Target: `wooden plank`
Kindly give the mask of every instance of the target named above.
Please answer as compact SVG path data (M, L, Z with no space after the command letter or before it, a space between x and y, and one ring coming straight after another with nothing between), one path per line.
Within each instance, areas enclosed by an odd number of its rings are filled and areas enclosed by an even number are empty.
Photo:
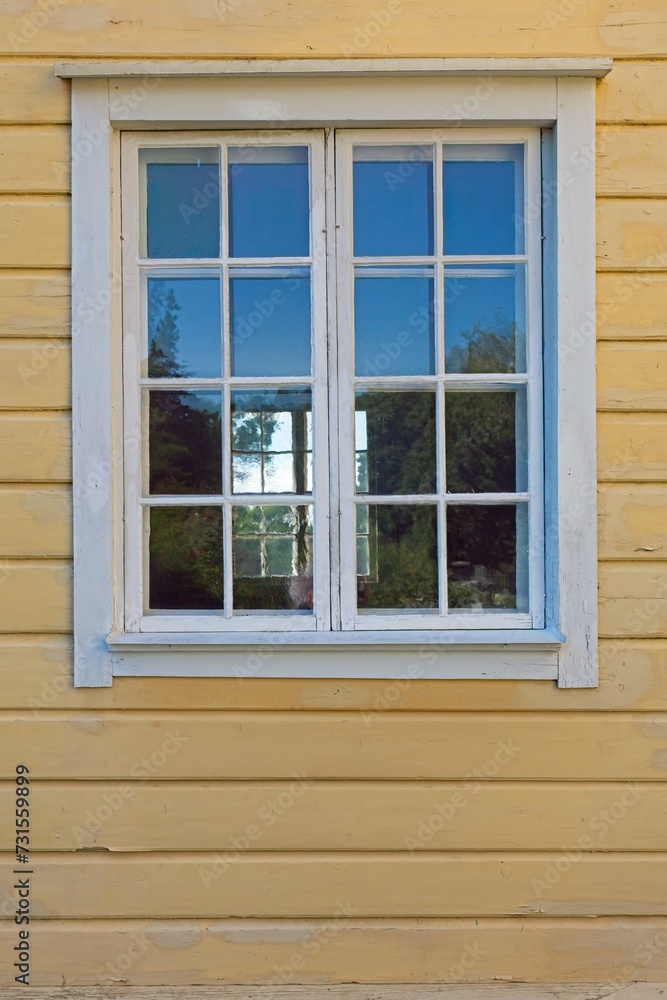
M23 409L32 410L62 408L69 408L71 401L70 375L71 369L71 355L69 343L61 339L17 341L13 339L5 342L0 341L0 409L18 410Z
M667 313L667 273L643 273L611 274L602 272L597 275L597 338L603 340L617 339L624 340L664 340L667 335L665 320Z
M0 482L69 482L71 474L71 425L68 416L58 413L43 414L0 414Z
M620 196L626 195L647 197L667 194L667 180L665 176L664 165L667 154L667 126L604 126L598 128L596 138L597 194Z
M56 200L56 196L27 196L22 198L5 199L0 206L0 267L13 268L49 268L68 267L70 262L69 213L69 201L64 198Z
M13 777L18 744L35 779L98 779L102 773L107 780L188 779L292 779L296 776L315 779L463 780L475 772L508 780L663 780L667 770L667 716L596 712L578 713L377 713L369 718L358 712L170 712L172 713L99 711L7 713L0 718L0 776Z
M606 198L598 201L597 256L598 268L620 270L637 268L646 270L667 269L667 200L653 199L632 199Z
M68 81L54 78L52 60L35 61L16 59L4 61L0 66L0 90L2 97L0 104L0 123L6 124L15 123L19 124L66 123L70 122L70 86Z
M1 487L0 492L0 558L71 558L71 491L61 488L51 489L13 488Z
M667 124L667 64L663 61L628 61L615 62L611 73L597 86L597 120L601 123L638 123Z
M174 678L116 678L111 690L72 689L71 644L66 636L14 636L0 638L0 709L137 709L172 710L188 705L188 711L237 710L270 711L357 711L373 727L378 716L410 711L548 711L636 711L651 712L667 710L667 641L627 638L600 642L600 687L591 691L581 690L564 693L550 683L530 681L500 681L360 680L294 679L266 680L259 677L206 679Z
M599 574L600 604L600 634L604 636L632 636L662 637L667 635L667 564L656 562L643 564L601 563Z
M69 1000L72 987L95 984L117 984L113 993L97 988L101 1000L107 996L124 1000L135 995L127 986L137 987L137 1000L147 1000L156 984L169 984L173 1000L196 995L191 982L215 985L221 998L237 995L230 983L253 984L272 983L287 990L296 983L313 984L307 996L319 999L318 984L349 982L374 984L371 1000L378 1000L379 984L401 984L402 1000L412 1000L405 985L439 982L493 982L491 998L504 997L504 990L537 990L544 983L570 984L580 991L576 1000L601 1000L592 983L604 983L603 997L607 1000L610 990L638 978L653 984L667 981L667 950L655 944L655 955L646 946L663 940L667 924L662 918L516 919L411 920L263 921L254 920L192 921L33 920L30 929L33 949L31 991L49 986L47 1000ZM0 923L0 945L8 955L16 942L16 927L8 921ZM3 963L0 974L5 996L9 996L6 983L14 985L9 963ZM538 1000L532 994L509 993L510 1000ZM573 1000L571 992L563 986L557 1000ZM256 1000L256 984L241 999ZM615 1000L641 1000L618 991ZM507 985L517 979L533 986Z
M278 6L271 11L271 30L258 30L265 12L262 0L216 6L201 0L152 6L142 13L141 31L137 30L136 11L130 0L117 0L102 12L79 0L72 1L37 26L34 12L0 16L1 50L15 55L65 53L72 56L131 56L192 57L201 55L281 58L305 55L327 57L346 55L381 56L527 56L658 55L667 52L667 32L661 0L642 0L619 12L610 0L591 8L584 4L560 11L557 6L546 7L541 0L524 0L507 5L500 32L497 6L490 0L471 0L461 11L449 1L445 6L428 0L387 10L388 18L375 18L374 0L342 0L334 5L309 6L306 0Z
M356 983L352 985L207 986L188 987L188 998L195 1000L609 1000L609 984L563 985L545 985L521 983L497 985L468 984L458 985L436 985L408 984L364 985ZM107 1000L127 1000L128 994L124 987L96 987L84 990L78 987L65 986L54 991L42 990L38 995L41 1000ZM634 983L623 989L623 993L614 993L618 1000L660 1000L667 995L667 984ZM131 994L132 1000L182 1000L183 995L179 988L149 986L144 988L134 986ZM11 988L4 993L8 1000L22 1000L21 988Z
M13 336L20 337L44 337L49 338L70 336L70 281L68 272L25 272L0 271L0 335L4 338Z
M622 413L616 414L605 412L598 416L598 479L602 481L662 482L667 481L667 420L664 414L657 413L641 414Z
M65 193L69 192L70 170L69 130L66 126L49 126L35 127L4 126L0 131L0 191L4 193Z
M590 838L592 849L608 851L663 851L667 784L488 782L429 783L419 782L312 782L300 779L286 782L145 782L133 787L108 781L31 783L31 849L36 868L41 864L34 852L74 851L82 848L126 852L191 851L234 851L234 842L253 831L250 851L388 851L418 853L425 851L533 850L579 850L582 834ZM0 784L0 843L13 843L15 786L10 782ZM184 817L196 817L196 822L184 822Z
M50 632L63 633L71 630L71 565L67 562L45 562L14 560L3 560L0 564L0 583L2 598L0 602L0 632L13 633L38 632Z
M667 497L663 486L648 486L634 487L603 485L598 493L599 533L600 556L604 559L664 559L667 554Z
M597 398L598 410L634 410L657 411L667 409L667 343L636 344L619 342L599 344L597 356Z
M216 918L232 917L281 918L325 918L340 914L360 918L522 916L537 914L564 916L664 916L667 910L664 886L667 875L667 860L664 854L592 854L578 851L569 859L566 852L532 854L495 852L398 854L384 853L245 853L232 850L229 855L209 853L165 853L149 855L111 855L103 851L69 855L41 854L34 892L34 906L49 919ZM0 877L5 886L13 884L14 852L0 856Z

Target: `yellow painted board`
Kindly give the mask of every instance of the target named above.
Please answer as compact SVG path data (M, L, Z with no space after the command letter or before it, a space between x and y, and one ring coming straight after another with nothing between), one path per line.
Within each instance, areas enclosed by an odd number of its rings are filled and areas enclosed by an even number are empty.
M0 558L32 557L71 558L71 492L65 488L41 489L32 487L0 487Z
M18 744L34 778L65 779L151 780L214 778L274 780L295 778L421 780L481 778L556 780L664 780L667 773L667 715L593 712L495 713L379 712L366 717L361 712L116 712L86 710L79 712L6 712L0 718L0 777L13 777Z
M654 411L667 409L667 343L621 343L604 343L598 346L597 361L597 404L599 410L637 410Z
M667 555L667 493L662 485L631 486L604 484L598 492L598 550L601 559L664 559Z
M642 564L612 563L601 564L599 572L599 633L604 636L632 636L662 637L667 636L667 565L655 561Z
M0 129L0 193L68 193L70 186L70 144L69 129L65 126L5 126Z
M642 273L612 274L601 272L597 278L597 337L602 340L620 339L639 340L667 339L667 273Z
M425 851L546 850L579 849L582 835L589 837L596 851L663 851L667 806L667 784L491 782L314 782L301 779L281 782L146 782L132 785L115 782L33 782L30 789L31 815L31 851L71 852L83 848L125 852L190 851L235 852L235 844L249 842L250 851L396 851L414 855ZM14 843L14 783L0 783L0 842Z
M70 263L70 209L69 200L61 196L36 196L6 197L0 205L0 268L51 268L68 267Z
M667 61L629 60L615 63L609 75L597 84L597 122L622 123L667 123Z
M565 852L426 852L408 856L398 853L304 852L239 852L230 858L215 852L114 855L104 851L85 854L41 854L31 898L33 916L53 919L108 918L173 918L177 919L238 917L275 918L331 917L342 912L353 917L470 917L542 914L557 916L665 916L666 910L667 857L662 853L588 853L578 850L570 860ZM14 853L0 855L0 883L12 897L16 860Z
M598 417L598 476L601 481L667 482L667 417L660 413L633 414L603 412Z
M145 8L139 25L131 0L115 0L102 8L80 0L72 0L51 17L40 18L32 11L5 14L0 19L1 51L17 55L63 52L74 55L194 56L316 56L365 55L436 56L553 55L660 54L667 52L667 34L660 0L629 0L620 11L612 0L575 5L560 14L558 5L540 0L525 0L506 5L501 19L498 7L490 0L471 0L462 8L451 0L439 4L431 0L378 7L372 0L340 0L335 4L312 4L305 1L275 0L268 9L261 0L244 0L243 4L227 0L174 0Z
M210 710L355 711L370 714L374 724L376 713L391 714L406 711L636 711L653 712L667 710L667 641L620 638L600 642L600 686L596 689L559 689L552 683L540 681L467 681L335 679L189 678L115 678L112 688L73 689L71 641L68 636L0 636L0 709L103 709Z
M0 632L12 633L39 632L52 632L61 633L71 631L71 563L64 561L31 561L2 559L0 563Z
M663 982L667 980L667 949L659 946L667 932L667 922L662 918L544 918L518 918L365 920L336 918L328 920L164 920L32 920L30 939L34 949L31 965L31 986L75 987L95 984L140 986L167 985L258 983L289 986L298 983L398 983L504 981L567 983ZM16 944L16 927L10 921L0 922L0 946L7 955ZM0 983L15 985L8 962L0 968Z
M613 269L617 270L632 269L667 269L667 199L604 198L598 200L597 213L597 262L599 269Z
M39 61L15 59L0 61L0 92L2 96L0 103L0 123L36 124L47 123L66 123L70 121L70 82L55 78L53 71L53 60L47 59Z
M23 271L0 271L0 337L43 337L47 339L70 336L70 277L67 271L44 271L29 272Z
M71 423L68 416L60 413L38 414L0 414L0 482L68 482L71 474Z
M14 339L0 342L0 409L18 410L23 409L32 410L71 407L70 375L71 371L71 355L69 343L61 339L34 339L20 342Z
M605 126L598 128L596 145L597 159L597 194L624 196L643 196L647 197L667 194L667 180L665 176L664 165L667 154L667 126Z

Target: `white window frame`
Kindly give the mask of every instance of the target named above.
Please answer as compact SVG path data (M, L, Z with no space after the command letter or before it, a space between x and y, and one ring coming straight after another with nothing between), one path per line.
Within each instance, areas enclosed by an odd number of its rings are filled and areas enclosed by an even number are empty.
M73 223L73 409L75 685L110 686L114 676L265 676L550 679L565 687L594 687L597 682L597 581L595 501L595 80L611 69L611 59L509 59L330 60L134 63L87 61L56 66L57 75L72 79ZM544 235L546 517L545 534L547 604L544 627L528 629L301 632L128 632L124 626L123 457L134 444L122 436L122 308L124 292L120 256L120 130L186 131L235 129L260 128L268 121L272 128L428 128L435 138L446 138L457 127L541 128ZM335 323L336 303L329 300L329 324ZM327 232L328 251L335 234Z

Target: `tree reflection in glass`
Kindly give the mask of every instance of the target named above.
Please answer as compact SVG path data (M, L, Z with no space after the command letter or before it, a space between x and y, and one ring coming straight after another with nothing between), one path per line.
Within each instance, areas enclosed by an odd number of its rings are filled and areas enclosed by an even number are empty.
M357 602L360 609L391 609L405 612L432 611L438 609L438 549L437 514L435 505L381 504L357 505L357 551L362 555L357 567Z
M295 493L301 495L312 491L312 418L310 389L270 390L232 393L232 453L233 489L235 493Z
M359 392L356 396L356 431L357 491L380 495L431 493L436 490L436 440L435 393L431 391L396 391L392 392Z
M448 505L447 512L448 600L450 609L517 609L517 520L524 521L527 512L526 505ZM522 562L527 554L523 551L520 555Z
M223 537L221 508L203 506L155 507L150 510L149 561L149 607L155 610L218 610L223 608Z
M311 611L313 606L312 536L312 510L310 506L268 506L251 505L233 507L233 530L234 610L257 611L294 610Z

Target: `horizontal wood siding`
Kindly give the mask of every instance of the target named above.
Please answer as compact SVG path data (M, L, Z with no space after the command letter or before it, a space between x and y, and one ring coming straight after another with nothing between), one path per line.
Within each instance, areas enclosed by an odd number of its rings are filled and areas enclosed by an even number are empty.
M369 0L194 0L27 3L12 0L0 10L0 297L0 844L11 846L12 779L19 761L31 767L34 868L32 985L247 983L594 982L667 982L667 440L667 22L663 0L524 0L499 6L495 0L388 2ZM71 684L71 572L69 84L53 76L53 61L81 57L129 58L345 56L615 56L614 70L597 86L598 440L601 668L599 689L560 691L548 682L119 678L110 689L74 690ZM0 950L8 955L15 942L12 855L0 855ZM14 981L8 963L0 963L0 984Z

